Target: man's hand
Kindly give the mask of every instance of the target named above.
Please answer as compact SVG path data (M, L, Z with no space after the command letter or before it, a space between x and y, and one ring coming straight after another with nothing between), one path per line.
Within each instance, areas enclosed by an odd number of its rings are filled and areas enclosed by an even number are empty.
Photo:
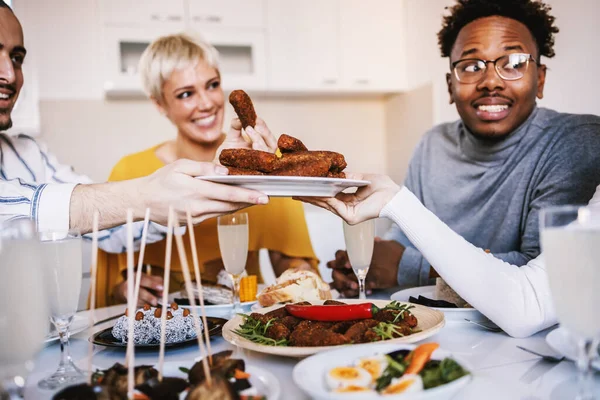
M210 163L181 159L160 169L151 175L137 180L138 194L145 202L145 206L150 207L153 221L166 224L168 220L168 209L171 204L181 221L185 223L187 206L190 210L193 218L193 223L197 224L209 218L232 212L256 204L268 204L268 197L260 192L207 181L194 177L212 175L227 175L227 168ZM146 207L141 207L142 212Z
M275 153L277 149L277 140L271 132L266 124L262 119L258 118L255 127L247 127L244 131L249 141L242 135L242 124L238 117L232 119L231 126L229 131L224 141L219 148L216 153L215 163L219 163L219 157L223 149L232 148L239 148L259 150L272 153Z
M158 305L158 300L162 297L164 288L163 283L163 278L159 276L153 276L142 273L141 278L139 295L137 303L137 307L141 307L146 304L154 306ZM127 302L127 281L124 281L113 288L113 297L117 302L122 303Z
M379 217L381 210L399 191L400 187L391 180L388 176L371 174L356 174L346 173L346 178L358 180L367 180L371 182L368 186L359 188L356 192L351 194L345 193L340 193L334 197L327 198L309 197L293 197L295 199L310 203L333 212L352 225L371 219Z
M397 282L398 266L405 248L399 243L395 241L386 241L376 238L374 245L373 255L369 271L366 280L366 290L379 289L383 289L397 286ZM333 269L332 275L333 281L331 286L337 290L346 297L354 297L358 296L358 286L357 279L351 267L346 250L338 250L335 255L335 259L327 263L328 267Z

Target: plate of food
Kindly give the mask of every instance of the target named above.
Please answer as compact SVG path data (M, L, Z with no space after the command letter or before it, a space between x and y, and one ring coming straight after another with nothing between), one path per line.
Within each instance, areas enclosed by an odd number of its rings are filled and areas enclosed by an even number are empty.
M136 366L134 371L135 379L135 399L196 399L209 398L224 400L233 400L245 396L259 400L278 400L281 395L280 384L274 375L263 369L250 365L245 365L244 360L231 358L232 351L224 351L213 355L211 369L212 386L208 385L201 362L187 361L177 361L165 362L163 366L163 381L158 380L158 367L147 365ZM53 399L106 398L116 399L127 398L127 377L128 369L121 364L117 363L110 368L103 370L98 369L92 376L92 387L86 383L67 387L56 394Z
M555 351L571 360L576 361L577 359L577 341L564 327L559 327L547 334L546 339L547 344ZM594 369L600 371L600 347L598 347L595 358L591 364Z
M488 319L476 309L469 305L452 290L438 277L435 285L420 287L410 288L399 291L391 295L391 299L404 302L423 305L442 312L446 315L446 319L450 321L464 321L465 318L476 321L487 321Z
M264 353L292 357L303 357L342 345L368 343L383 340L396 343L413 343L424 339L438 332L444 325L444 313L423 306L384 300L346 300L342 302L334 300L327 300L312 303L306 302L268 307L249 314L241 314L227 322L223 328L223 337L232 344L246 349Z
M419 399L440 398L449 399L471 381L470 368L467 363L440 349L437 343L425 343L420 346L377 343L354 348L343 348L317 354L300 361L294 368L293 377L296 384L312 398L337 400L350 399L372 400L393 398L402 399Z
M278 154L249 149L223 149L219 156L220 163L228 168L230 175L220 176L202 176L197 178L219 183L234 185L260 191L270 196L279 197L304 196L331 197L346 189L360 187L368 185L369 181L347 179L344 170L347 165L344 155L331 151L309 151L299 139L283 134L278 139Z
M172 304L167 312L166 322L165 347L177 347L198 342L192 314L189 309L185 309ZM157 308L146 305L136 311L134 326L134 341L136 349L159 349L161 330L161 308ZM128 339L128 317L124 314L116 322L114 326L95 333L89 340L98 345L109 347L126 348ZM218 336L227 320L214 317L206 317L210 336ZM201 318L200 325L203 330Z

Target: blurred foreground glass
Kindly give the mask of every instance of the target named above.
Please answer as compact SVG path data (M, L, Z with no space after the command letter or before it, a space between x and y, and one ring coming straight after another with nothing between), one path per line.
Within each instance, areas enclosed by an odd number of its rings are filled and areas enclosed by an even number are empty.
M587 400L596 398L592 392L592 383L591 360L595 355L600 337L600 320L597 306L600 302L600 210L587 207L564 206L550 208L542 210L540 223L542 250L547 270L552 298L559 322L578 340L578 355L577 364L579 371L579 386L576 400Z
M0 224L0 287L0 356L0 398L3 391L12 398L19 398L25 382L25 377L33 365L33 360L44 343L44 339L48 331L48 309L40 262L40 246L34 224L31 220L20 219Z
M349 260L354 272L358 279L359 285L359 299L366 299L365 288L365 283L371 262L374 247L375 225L375 220L371 219L355 225L350 225L343 221L343 228L347 252Z
M71 230L67 231L50 231L40 233L43 275L47 290L47 297L50 308L51 321L55 326L60 338L61 352L61 357L59 365L55 373L37 383L40 388L52 390L84 380L86 376L72 361L69 349L69 329L77 309L82 280L82 240L79 231Z
M218 217L218 238L221 255L225 269L228 273L233 283L234 293L234 301L232 311L232 317L242 312L239 295L239 288L241 278L246 266L249 239L248 218L248 213L239 213Z

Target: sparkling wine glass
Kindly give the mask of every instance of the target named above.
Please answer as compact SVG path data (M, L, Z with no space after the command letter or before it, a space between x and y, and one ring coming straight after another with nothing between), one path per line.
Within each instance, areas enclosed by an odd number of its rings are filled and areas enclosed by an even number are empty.
M600 208L570 206L562 206L542 209L540 222L542 251L547 270L552 298L559 322L578 342L578 355L577 364L579 371L579 385L576 400L600 399L592 394L592 383L591 360L595 355L600 337L600 320L597 307L600 302L600 229Z
M240 281L246 266L249 236L248 223L248 213L238 213L218 217L218 236L221 255L225 269L232 280L233 286L234 301L232 311L232 317L241 312L241 308L239 294Z
M77 309L81 287L82 271L82 241L80 233L74 230L67 231L49 231L40 233L42 262L44 278L47 287L51 321L55 326L60 338L61 356L59 365L55 373L37 383L40 388L52 390L84 380L87 375L72 362L69 349L69 329Z
M39 243L34 223L27 219L19 219L0 224L0 268L4 277L0 280L0 317L0 398L21 398L26 376L33 366L32 360L43 345L48 329L48 310L40 262Z
M350 225L343 221L343 228L346 246L349 260L354 272L358 279L359 287L359 299L366 299L365 288L365 282L371 262L374 247L375 225L375 220L368 220L355 225Z

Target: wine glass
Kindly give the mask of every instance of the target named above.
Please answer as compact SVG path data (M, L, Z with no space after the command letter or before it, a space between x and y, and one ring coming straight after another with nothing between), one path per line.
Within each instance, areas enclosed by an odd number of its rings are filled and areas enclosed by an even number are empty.
M595 354L600 336L600 322L597 307L600 302L600 274L598 270L600 263L600 209L596 208L572 206L563 206L542 209L540 222L543 257L546 265L552 298L559 322L565 328L578 340L578 355L577 364L579 371L579 384L577 400L588 400L596 398L592 393L591 360Z
M18 219L0 224L0 269L3 274L0 284L0 317L0 398L22 398L26 375L33 366L32 360L44 344L44 339L48 331L48 310L40 264L39 243L34 223L27 219Z
M374 246L375 224L373 219L354 225L350 225L343 221L343 228L348 257L353 270L358 279L359 287L359 299L366 299L365 288L365 282L371 262Z
M84 380L87 375L73 363L69 349L69 329L77 308L81 288L82 270L82 239L80 233L75 230L40 232L42 263L44 278L47 287L51 321L55 326L60 338L61 356L59 365L55 373L37 383L40 388L52 390Z
M232 280L233 286L234 301L232 311L232 317L241 312L241 308L239 294L240 281L246 266L249 236L248 223L248 213L238 213L218 217L218 236L221 255L225 269Z

